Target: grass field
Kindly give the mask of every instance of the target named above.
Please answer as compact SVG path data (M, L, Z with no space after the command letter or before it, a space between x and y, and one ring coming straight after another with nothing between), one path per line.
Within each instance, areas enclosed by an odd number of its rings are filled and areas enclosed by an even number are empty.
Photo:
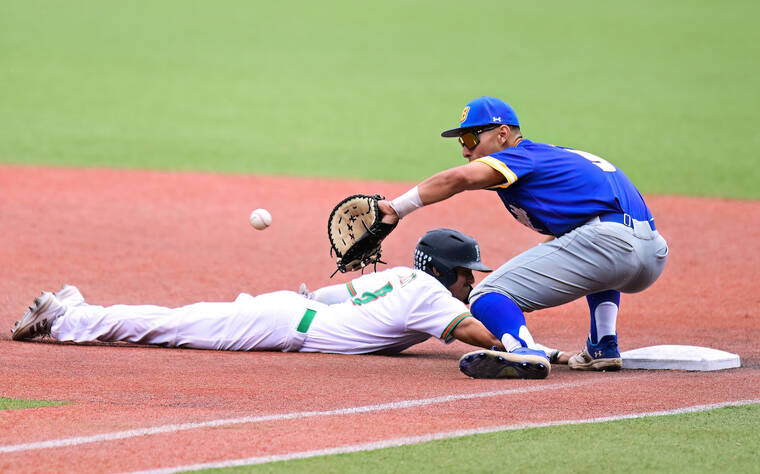
M65 402L44 401L34 400L22 400L3 397L0 397L0 410L10 410L32 408L60 405L65 404Z
M621 166L644 193L757 199L760 96L757 92L760 4L751 1L597 2L488 2L474 6L452 1L321 2L167 1L149 2L4 0L0 6L0 162L82 167L113 167L386 179L416 181L435 171L462 163L456 142L438 137L441 130L456 126L463 104L480 95L497 95L514 105L527 138L590 150ZM481 435L400 448L259 466L256 471L405 472L583 471L601 468L614 472L676 471L683 472L726 471L757 472L757 455L759 406L727 408L706 413ZM0 410L23 408L2 398ZM615 463L601 453L614 453Z
M455 126L465 103L482 94L502 97L516 108L527 138L590 150L621 166L646 193L760 198L756 152L760 139L756 121L760 98L756 91L760 37L754 25L760 6L750 1L707 2L550 2L528 3L489 2L470 8L453 1L324 2L166 1L147 2L6 0L0 6L0 90L0 161L4 162L373 178L416 181L437 170L462 162L455 142L438 137L441 130Z
M713 411L568 426L536 428L517 431L508 431L375 451L273 463L264 465L199 471L233 473L243 472L268 473L317 472L346 473L379 472L411 473L424 472L464 473L524 472L550 473L585 472L599 471L616 473L647 472L719 472L729 467L734 472L758 472L756 447L760 444L760 433L756 428L760 422L760 405L721 408Z

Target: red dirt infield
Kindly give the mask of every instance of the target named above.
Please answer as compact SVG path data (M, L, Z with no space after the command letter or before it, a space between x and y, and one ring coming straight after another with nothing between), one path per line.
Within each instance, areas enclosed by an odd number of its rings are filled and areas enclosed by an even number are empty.
M458 371L457 358L472 347L429 341L394 357L283 353L237 353L101 344L83 345L11 341L9 330L40 290L57 290L64 282L78 285L90 303L148 303L175 306L201 301L231 301L240 292L258 293L295 288L303 281L313 288L347 280L350 274L328 278L334 269L325 226L331 207L348 194L359 192L393 195L407 190L410 183L398 183L211 174L51 168L0 165L0 276L0 397L68 401L69 405L0 412L0 471L29 472L137 471L290 453L453 431L526 423L554 422L639 413L758 398L760 383L760 293L753 287L760 278L760 202L660 196L648 196L659 230L669 242L671 253L665 273L653 287L640 294L623 296L618 326L621 350L659 344L682 344L712 347L740 354L743 368L706 373L673 371L623 371L616 373L581 373L556 365L547 380L470 380ZM454 227L480 240L484 262L493 268L542 239L510 218L493 192L469 192L409 216L384 243L384 258L395 264L411 264L412 249L420 235L432 227ZM580 349L588 331L585 301L527 315L536 340L563 349ZM259 206L271 210L274 224L265 231L255 231L248 223L248 213Z

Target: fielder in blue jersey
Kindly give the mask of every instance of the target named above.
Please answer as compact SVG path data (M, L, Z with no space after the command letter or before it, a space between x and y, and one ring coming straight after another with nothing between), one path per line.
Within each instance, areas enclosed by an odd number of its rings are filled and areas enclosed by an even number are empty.
M518 364L523 355L528 361L543 353L526 327L524 313L563 304L585 296L588 301L591 321L589 335L583 350L567 362L572 370L618 370L622 365L617 340L616 324L621 292L633 293L647 289L661 274L667 261L668 245L657 230L654 219L641 194L623 172L605 159L584 151L534 142L523 138L517 116L510 105L494 97L480 97L468 103L462 114L459 127L442 132L443 137L458 137L467 164L437 173L395 199L379 203L386 222L394 222L420 207L444 200L464 190L485 189L495 191L508 211L521 223L538 232L555 238L517 255L481 281L470 294L471 313L502 341L510 357L498 351L475 351L460 358L460 368L468 375L481 378L504 373L504 366Z

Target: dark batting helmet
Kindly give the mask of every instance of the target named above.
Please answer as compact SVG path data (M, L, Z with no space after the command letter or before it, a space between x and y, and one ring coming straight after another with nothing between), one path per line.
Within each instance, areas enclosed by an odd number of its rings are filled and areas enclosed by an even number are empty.
M414 268L422 270L438 279L447 288L457 280L455 268L461 267L484 272L492 271L480 261L480 251L477 241L473 238L453 229L439 228L427 232L418 242L414 255ZM433 271L433 267L439 272L438 276Z

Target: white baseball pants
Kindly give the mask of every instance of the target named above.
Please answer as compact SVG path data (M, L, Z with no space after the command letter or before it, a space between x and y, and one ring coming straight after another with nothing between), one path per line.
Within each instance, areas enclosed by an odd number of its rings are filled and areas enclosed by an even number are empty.
M242 292L234 302L203 302L176 308L172 308L150 305L117 305L105 307L85 304L68 308L65 314L57 319L52 326L51 334L57 341L87 342L92 341L114 342L118 341L159 345L169 347L243 351L264 350L298 351L303 343L306 334L297 330L308 308L317 304L296 293L288 291L279 291L254 297Z

